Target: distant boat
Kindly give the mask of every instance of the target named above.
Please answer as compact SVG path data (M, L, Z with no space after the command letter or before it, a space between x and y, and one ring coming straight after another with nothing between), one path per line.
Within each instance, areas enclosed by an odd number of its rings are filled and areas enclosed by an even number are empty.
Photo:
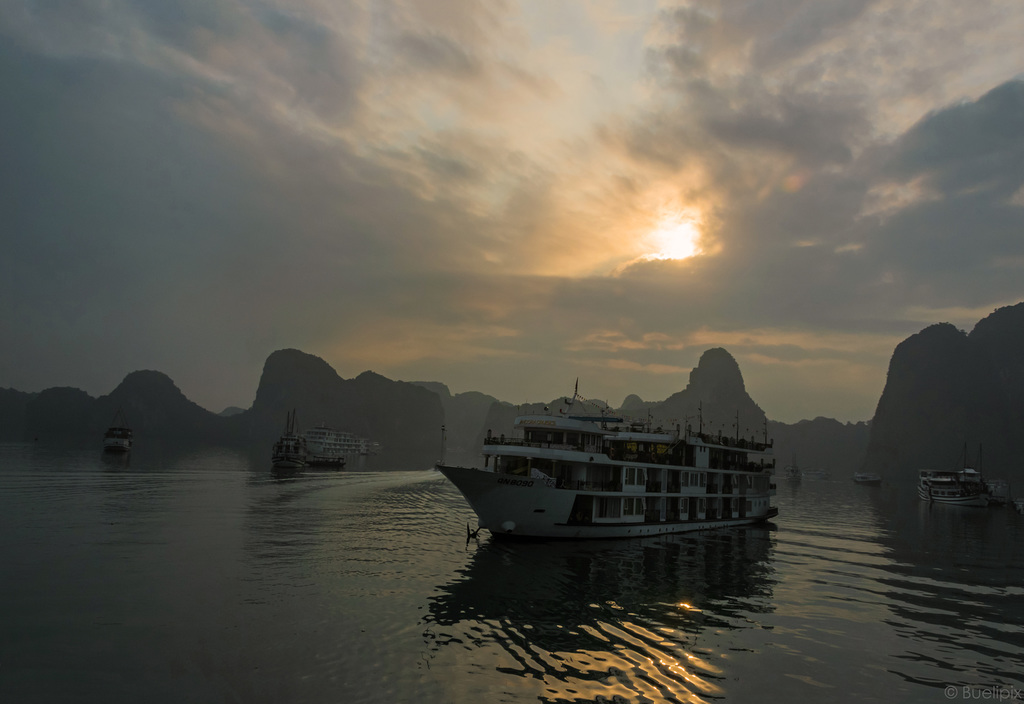
M798 466L794 465L790 465L785 468L785 479L789 481L797 482L801 481L801 472Z
M307 451L305 438L295 432L295 410L287 414L285 430L273 447L272 454L272 463L274 468L285 469L296 469L305 466Z
M967 467L956 471L921 470L919 474L918 494L920 499L930 502L972 507L987 507L989 503L989 495L980 473L972 468Z
M363 443L360 438L351 433L344 432L333 429L322 424L305 431L304 435L307 453L306 464L313 466L335 466L341 468L345 466L348 457L359 454Z
M965 442L962 458L964 463L961 469L950 471L923 470L919 472L918 494L920 499L929 502L971 507L987 507L991 503L991 493L980 471L967 465L967 450Z
M122 409L119 408L113 420L111 425L104 434L103 448L104 452L115 453L126 453L131 450L133 442L133 431L128 425L123 413Z
M828 471L824 469L817 468L813 469L803 470L802 475L803 478L812 479L828 479L830 476Z
M1013 501L1015 510L1019 513L1024 514L1024 498L1018 498Z
M863 473L858 472L853 475L853 481L858 484L869 485L880 485L882 482L882 478L879 474Z

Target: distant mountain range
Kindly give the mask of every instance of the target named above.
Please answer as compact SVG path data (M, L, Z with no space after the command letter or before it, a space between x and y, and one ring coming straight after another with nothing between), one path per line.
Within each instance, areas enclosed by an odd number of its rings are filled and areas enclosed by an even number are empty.
M283 430L287 413L295 409L302 428L323 424L368 438L381 444L380 464L425 467L440 456L443 410L436 394L421 387L367 372L351 380L342 379L326 362L315 356L291 349L274 352L266 360L252 408L215 414L188 400L169 377L157 371L133 371L111 394L96 399L75 388L51 388L36 394L0 389L0 440L36 440L101 438L118 409L122 409L134 431L136 447L147 442L164 446L223 445L269 450Z
M934 325L900 343L893 354L884 391L872 422L844 423L823 417L792 424L771 421L747 393L737 361L723 348L705 350L685 389L656 402L629 395L620 409L608 409L603 403L578 401L574 411L618 413L665 428L688 427L722 435L772 439L779 468L791 463L826 470L841 479L860 469L881 473L890 481L913 481L918 469L956 467L965 442L976 466L979 446L984 450L982 469L988 474L1024 482L1024 468L1018 466L1015 451L1024 432L1024 303L994 311L968 334L948 324ZM477 392L454 394L440 382L400 382L367 371L353 379L343 379L324 360L295 349L273 352L266 360L252 407L211 413L187 399L168 376L156 371L132 371L112 393L95 399L77 388L51 388L35 394L0 388L0 440L96 439L97 443L119 408L125 412L139 443L185 446L211 444L268 450L282 430L287 412L297 410L300 428L323 424L380 442L380 467L418 468L428 466L447 452L449 461L474 462L486 433L510 435L516 414L562 408L565 399L516 406Z

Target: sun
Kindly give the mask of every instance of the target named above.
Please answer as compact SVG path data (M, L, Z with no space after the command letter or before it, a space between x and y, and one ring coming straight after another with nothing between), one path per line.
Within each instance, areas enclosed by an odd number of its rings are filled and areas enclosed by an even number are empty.
M677 216L663 221L648 236L648 247L654 251L646 256L650 259L673 260L687 259L702 253L699 244L701 234L698 224L692 217Z

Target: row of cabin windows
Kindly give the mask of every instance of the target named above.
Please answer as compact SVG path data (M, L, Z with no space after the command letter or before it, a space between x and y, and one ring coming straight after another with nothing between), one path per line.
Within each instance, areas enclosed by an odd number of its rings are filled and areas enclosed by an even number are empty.
M496 466L497 471L505 473L527 475L531 466L551 474L567 474L570 469L564 465L556 473L554 463L550 460L534 459L512 456L497 457ZM642 467L623 467L622 472L622 482L624 486L642 486L646 484L647 478L647 469ZM756 487L759 492L768 489L769 476L755 477L748 475L744 477L726 477L725 481L732 487L736 481L745 481L746 487L752 489ZM706 487L708 478L706 472L681 472L680 485L684 487Z
M617 518L623 516L633 516L644 515L646 508L646 500L641 497L634 497L625 499L611 498L602 499L597 502L597 518Z
M584 434L577 432L571 432L553 431L534 429L526 429L524 432L524 439L528 442L545 443L559 445L563 445L577 446L582 443L593 444L600 444L601 436Z
M646 500L641 497L619 499L613 498L601 499L597 505L597 518L613 518L644 515L646 510ZM720 510L731 514L738 509L738 499L725 499L723 505L713 504L714 510ZM686 514L688 507L685 499L681 499L682 504L669 505L669 511L678 510ZM695 508L698 513L704 513L708 508L704 498L697 500ZM754 502L748 499L744 501L745 514L751 514L754 508ZM766 500L759 499L756 503L759 510L767 504Z

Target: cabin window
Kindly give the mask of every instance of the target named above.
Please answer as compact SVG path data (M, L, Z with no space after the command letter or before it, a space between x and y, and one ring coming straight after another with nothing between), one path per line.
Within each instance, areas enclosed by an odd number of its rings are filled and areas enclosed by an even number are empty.
M618 499L607 497L603 497L599 499L597 507L597 518L617 518L621 516L621 503Z
M538 469L548 473L553 472L554 464L552 460L544 459L532 459L532 468Z
M645 468L627 467L624 470L624 484L629 485L641 485L646 483L646 473Z
M629 516L638 515L643 515L645 511L645 499L638 497L636 498L627 498L623 500L623 515Z
M496 465L496 472L527 476L529 473L529 462L528 458L509 456L503 456L498 458Z
M702 472L700 473L699 474L699 484L701 487L705 487L706 485L707 478L706 473Z

